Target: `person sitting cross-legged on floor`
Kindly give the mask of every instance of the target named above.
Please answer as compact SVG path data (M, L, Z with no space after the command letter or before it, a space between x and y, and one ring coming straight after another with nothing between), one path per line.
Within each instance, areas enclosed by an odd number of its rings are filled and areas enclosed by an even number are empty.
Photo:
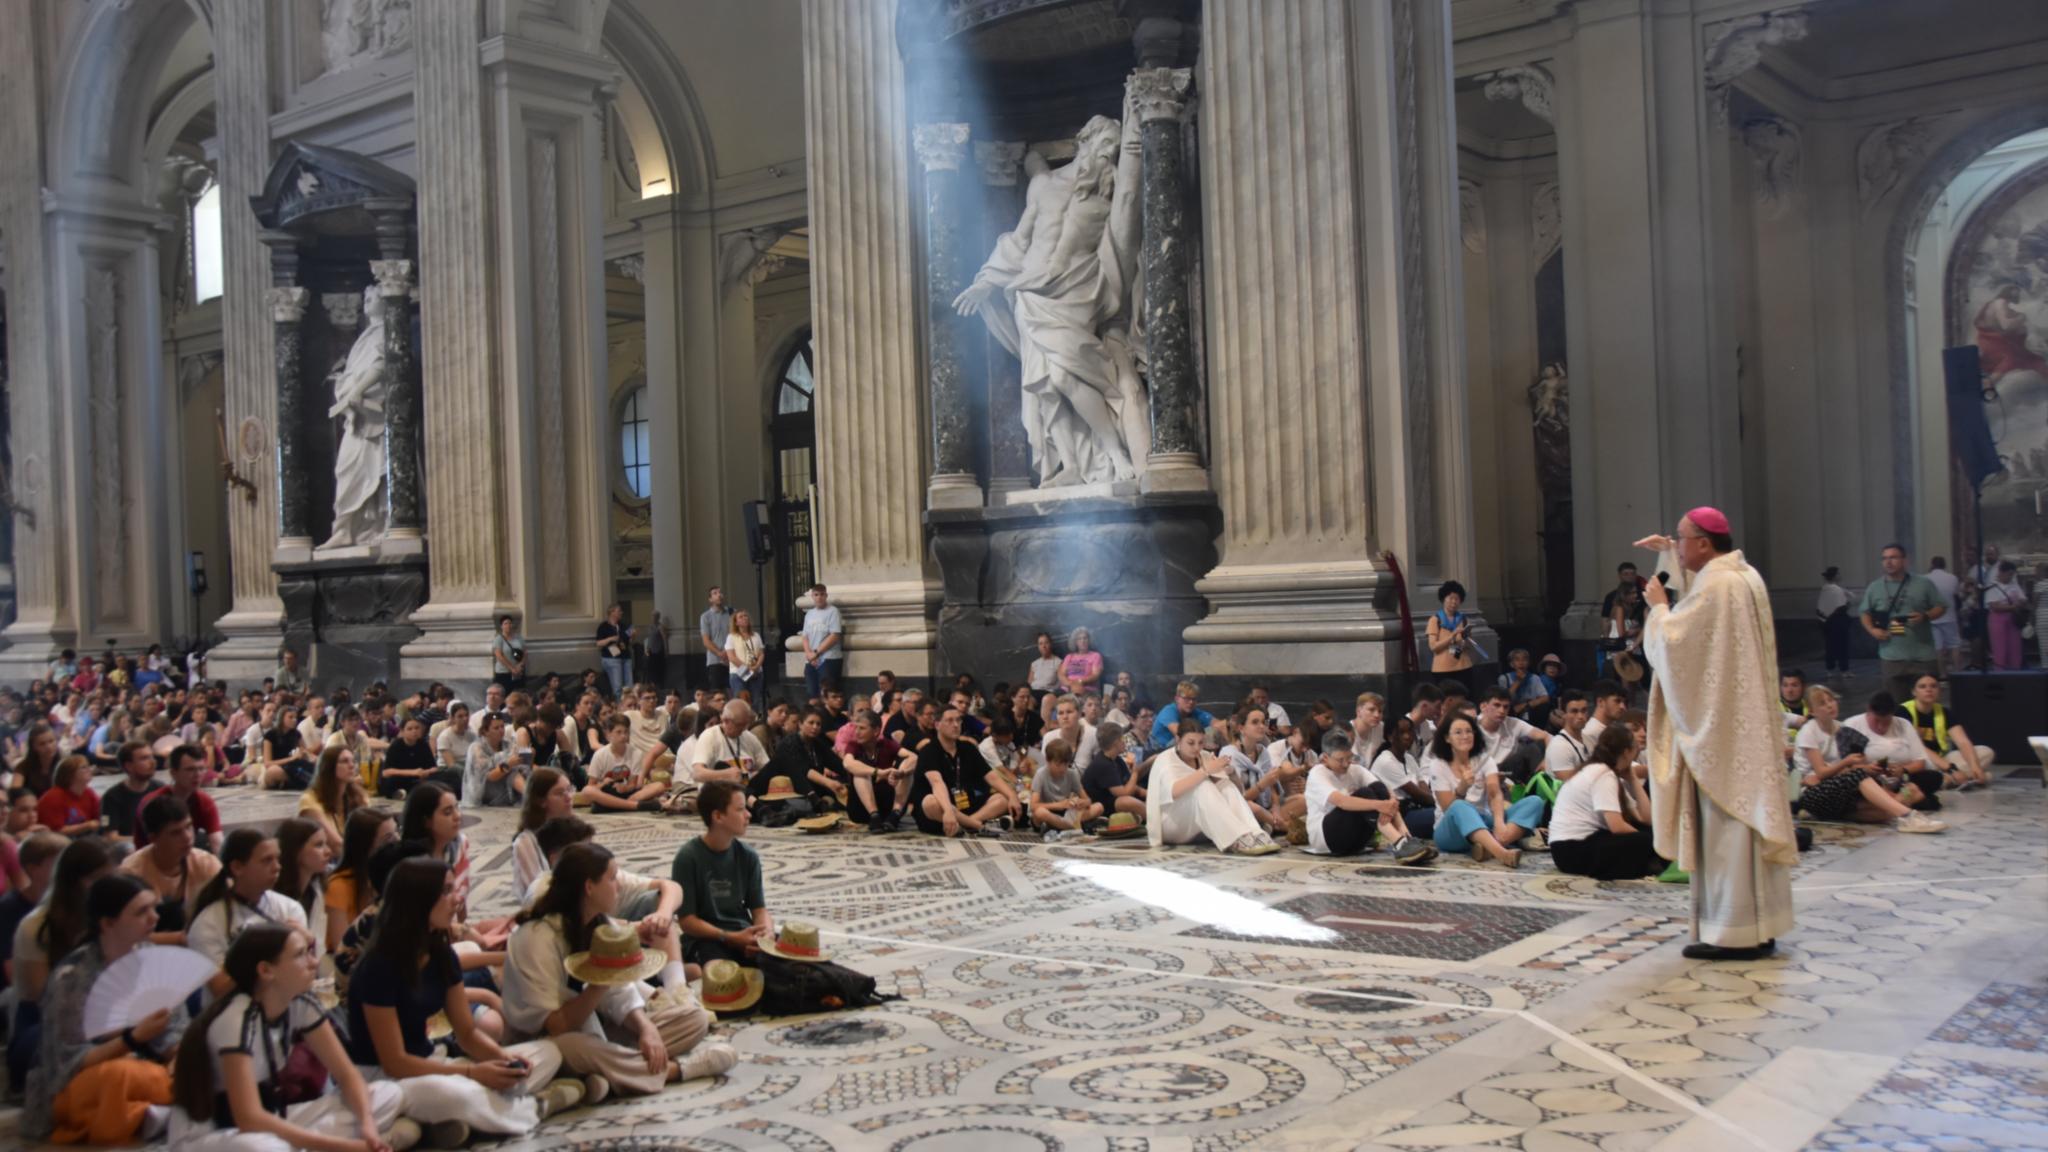
M595 811L643 811L655 807L666 788L666 781L644 780L634 767L636 759L631 749L632 721L625 714L616 714L604 725L608 741L591 759L588 773L589 781L580 795Z
M1435 799L1416 753L1415 721L1409 715L1400 715L1390 724L1379 728L1384 734L1369 768L1373 776L1387 787L1391 796L1398 801L1408 835L1433 839L1436 816Z
M1477 721L1469 714L1460 712L1447 717L1437 732L1426 763L1439 810L1433 838L1443 852L1471 852L1477 861L1493 859L1511 868L1518 866L1521 853L1511 846L1541 824L1545 805L1541 797L1532 795L1510 805L1497 766L1481 752Z
M1915 729L1926 751L1930 766L1943 774L1946 788L1963 791L1989 786L1988 768L1995 763L1995 751L1989 746L1973 743L1955 712L1940 702L1941 681L1933 674L1923 674L1914 681L1912 699L1903 702L1901 714Z
M1097 729L1098 747L1095 757L1082 771L1082 785L1091 802L1101 806L1105 815L1121 812L1143 819L1146 811L1146 771L1129 749L1128 729L1110 720Z
M751 823L745 795L728 781L712 781L699 789L695 801L706 830L680 846L672 863L671 878L684 894L679 923L685 960L700 967L720 959L756 967L760 943L772 935L772 923L766 906L759 853L741 841Z
M1009 798L995 787L995 770L982 758L978 749L961 736L961 712L949 706L937 718L937 734L919 751L911 794L911 811L920 831L954 838L964 830L999 837L1011 807Z
M1947 824L1912 810L1871 774L1874 764L1861 733L1838 723L1840 707L1837 695L1824 685L1813 685L1806 690L1805 702L1811 716L1799 731L1795 744L1803 787L1793 809L1818 820L1876 823L1891 822L1896 830L1911 833L1939 833Z
M1166 844L1186 844L1202 837L1221 850L1244 855L1264 855L1279 851L1279 846L1259 825L1228 762L1204 752L1205 726L1200 720L1188 719L1176 724L1173 744L1153 758L1147 788L1147 820L1151 844L1155 849Z
M1896 701L1889 693L1879 692L1870 697L1865 711L1842 722L1837 742L1847 751L1861 750L1868 770L1905 805L1923 813L1941 809L1939 794L1946 778L1929 760L1929 755L1911 724L1899 716Z
M1084 829L1104 815L1104 805L1091 799L1084 786L1081 771L1074 766L1074 749L1063 738L1054 737L1045 747L1046 763L1035 774L1029 785L1032 795L1030 814L1034 827L1044 830L1046 840L1051 841L1081 835Z
M1353 742L1346 733L1336 730L1323 736L1321 760L1309 770L1306 785L1307 850L1312 853L1347 856L1371 851L1375 846L1382 821L1395 833L1388 852L1401 863L1425 863L1439 853L1432 843L1406 835L1400 804L1385 784L1352 759Z
M1642 879L1660 874L1669 864L1655 853L1652 833L1639 825L1650 811L1642 775L1636 769L1637 738L1629 726L1618 723L1606 729L1589 759L1572 773L1557 795L1549 831L1551 851L1560 871L1605 881Z

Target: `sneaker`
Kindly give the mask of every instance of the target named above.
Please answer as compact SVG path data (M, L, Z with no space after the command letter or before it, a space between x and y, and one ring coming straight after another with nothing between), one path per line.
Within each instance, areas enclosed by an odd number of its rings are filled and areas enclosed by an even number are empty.
M1525 850L1537 852L1547 852L1549 848L1546 830L1540 828L1532 831L1524 840Z
M721 1041L712 1041L698 1045L680 1063L680 1079L686 1081L706 1077L718 1076L732 1068L738 1062L738 1054L731 1044Z
M1045 843L1056 843L1064 839L1064 834L1062 830L1052 829L1047 829L1044 833L1042 838Z
M1931 834L1943 832L1949 827L1945 822L1931 818L1919 812L1910 811L1892 822L1893 829L1897 832L1919 834Z
M170 1108L165 1105L150 1104L145 1106L145 1112L137 1132L141 1140L146 1143L155 1141L167 1133L170 1116Z
M1659 883L1688 884L1690 879L1689 873L1674 862L1655 878Z
M431 1147L438 1149L454 1149L466 1146L471 1137L471 1128L466 1122L459 1120L449 1120L427 1124L424 1131L424 1140Z
M393 1152L407 1152L419 1144L422 1134L420 1126L410 1118L402 1116L394 1120L390 1128L384 1135L385 1142L392 1148Z
M1436 858L1438 851L1433 843L1410 836L1404 836L1389 847L1388 852L1396 862L1405 865L1419 865L1428 863Z
M891 832L895 830L895 822L889 815L877 813L872 815L868 822L868 831L872 834L881 834Z
M979 831L979 835L984 838L1000 839L1004 834L1004 829L999 826L999 822L992 821L983 824Z
M544 1120L552 1115L574 1109L586 1099L586 1088L583 1083L573 1079L556 1079L535 1097L539 1118Z
M1010 831L1015 827L1015 823L1012 817L1008 815L1002 815L997 818L996 822L1001 831L1006 833Z
M607 1100L613 1091L610 1081L602 1075L591 1074L582 1077L581 1083L583 1088L583 1104L597 1106Z
M1098 835L1108 828L1108 822L1106 818L1099 817L1085 823L1082 830L1091 835Z

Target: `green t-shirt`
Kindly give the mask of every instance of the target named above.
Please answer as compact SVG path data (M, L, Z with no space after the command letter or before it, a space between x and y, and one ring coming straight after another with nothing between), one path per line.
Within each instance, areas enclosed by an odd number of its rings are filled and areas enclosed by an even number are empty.
M1880 579L1867 584L1858 613L1887 613L1902 620L1911 612L1925 613L1936 607L1945 605L1945 601L1933 583L1923 576L1908 574L1903 582ZM1879 644L1879 655L1884 661L1931 662L1938 658L1931 623L1924 619L1917 623L1907 623L1903 634L1892 634Z
M754 850L736 839L725 852L714 852L697 836L680 847L672 863L672 879L683 891L679 915L693 915L727 931L740 931L753 925L752 912L765 906L760 858Z

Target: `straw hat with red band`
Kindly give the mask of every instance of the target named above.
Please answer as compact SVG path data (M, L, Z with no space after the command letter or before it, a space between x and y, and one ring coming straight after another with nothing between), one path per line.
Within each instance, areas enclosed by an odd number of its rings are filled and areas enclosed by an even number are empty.
M829 959L829 954L821 946L817 928L809 924L793 921L784 923L780 928L775 939L762 945L762 950L784 959L805 962L820 962Z
M643 949L637 930L631 926L608 922L597 927L593 933L589 950L570 955L563 963L569 975L587 985L612 986L633 983L649 978L662 969L667 962L664 953Z
M775 776L770 778L765 792L761 798L765 801L782 801L796 798L800 795L795 789L789 776Z
M765 976L758 968L747 968L729 960L713 960L704 967L701 1004L714 1012L742 1012L754 1006L764 993Z

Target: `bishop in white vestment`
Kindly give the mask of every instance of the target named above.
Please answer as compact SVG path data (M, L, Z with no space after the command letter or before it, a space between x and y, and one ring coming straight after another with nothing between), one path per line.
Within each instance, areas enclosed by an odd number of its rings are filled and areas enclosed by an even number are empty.
M1794 828L1784 790L1781 725L1776 702L1777 663L1771 606L1763 579L1733 546L1727 519L1719 510L1699 507L1680 520L1677 538L1652 537L1638 543L1677 560L1671 576L1682 597L1674 607L1658 580L1645 588L1650 610L1643 630L1645 653L1656 672L1650 696L1648 741L1656 851L1691 873L1694 943L1684 951L1691 958L1739 960L1766 955L1793 925L1791 867L1798 859Z

